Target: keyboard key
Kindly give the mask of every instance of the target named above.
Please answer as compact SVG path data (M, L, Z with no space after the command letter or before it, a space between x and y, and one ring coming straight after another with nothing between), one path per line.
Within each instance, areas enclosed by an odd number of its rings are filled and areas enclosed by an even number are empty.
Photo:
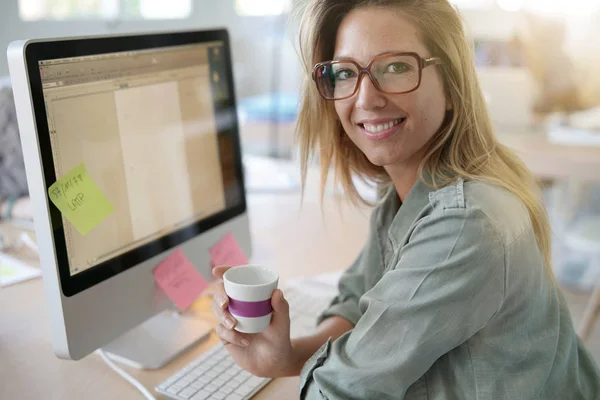
M236 371L236 374L242 371L242 369L239 365L235 364L233 364L230 368L230 370L234 371L235 373Z
M240 375L238 375L232 378L232 382L234 382L240 384L247 380L247 377L244 377Z
M205 386L203 390L210 391L208 392L212 393L218 390L219 388L219 387L211 383L209 383L209 384Z
M225 370L226 369L226 365L220 364L218 364L214 366L213 371L219 373Z
M210 392L203 390L201 390L192 397L191 400L205 400L209 398L211 394Z
M246 384L254 386L257 386L261 384L265 381L265 378L263 378L254 376L247 380L246 383Z
M227 396L227 394L221 391L217 391L219 392L214 393L211 395L211 399L222 400Z
M236 393L242 396L245 396L252 392L254 390L254 386L243 383L245 384L243 384L235 390L235 394Z
M179 381L177 382L170 387L179 391L186 387L188 385L180 382L182 381Z
M234 392L234 391L237 387L237 385L232 385L226 384L225 386L221 387L221 389L220 390L227 394Z
M212 370L211 371L207 371L203 376L208 376L210 378L216 378L219 374L216 372Z
M229 396L224 399L226 400L242 400L243 398L243 397L239 395L234 393L235 394L230 394Z
M227 381L227 379L222 376L218 376L217 378L213 380L213 383L218 386L220 387L224 385Z
M192 382L189 387L192 387L198 390L203 388L206 384L208 382L200 382L199 380L195 380L197 381Z
M231 368L231 367L229 368L222 372L222 374L220 375L229 380L229 379L238 373Z
M184 399L188 399L192 397L197 391L197 389L188 387L178 394L178 396L184 398Z
M197 377L193 375L188 375L184 377L179 381L178 380L177 384L181 384L185 386L189 385L192 381L196 380Z
M177 394L181 389L182 388L178 387L170 386L166 391L171 394Z
M252 376L252 374L247 371L243 370L240 374L241 377L248 378Z

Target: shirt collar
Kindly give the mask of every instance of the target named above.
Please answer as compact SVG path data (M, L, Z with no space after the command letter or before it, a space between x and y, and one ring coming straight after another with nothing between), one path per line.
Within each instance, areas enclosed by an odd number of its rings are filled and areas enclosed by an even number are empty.
M387 229L387 235L395 247L397 247L417 219L431 206L430 199L430 194L438 190L431 185L431 176L424 170L423 177L418 179L411 189L404 202L401 202L395 188L391 185L383 200L378 218L378 228L381 237L385 237L385 232L381 231Z

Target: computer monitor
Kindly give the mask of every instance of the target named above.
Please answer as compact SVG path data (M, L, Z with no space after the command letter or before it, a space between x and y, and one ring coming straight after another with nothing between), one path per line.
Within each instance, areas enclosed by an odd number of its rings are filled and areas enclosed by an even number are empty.
M72 38L19 41L10 44L7 52L36 230L54 350L59 358L79 359L101 347L136 366L150 368L158 367L211 331L211 325L190 315L171 313L172 303L154 281L152 270L175 249L179 247L208 282L212 279L209 249L225 235L231 232L249 257L251 252L228 33L225 29L205 31L176 32L121 36ZM115 210L86 235L80 234L49 199L48 189L59 178L81 163Z

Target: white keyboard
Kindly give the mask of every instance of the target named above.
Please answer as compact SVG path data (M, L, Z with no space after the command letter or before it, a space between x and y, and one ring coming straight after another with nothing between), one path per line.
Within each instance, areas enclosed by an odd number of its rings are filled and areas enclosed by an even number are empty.
M158 385L154 390L172 399L181 400L248 400L272 379L262 378L254 376L240 368L229 355L223 344L219 343ZM329 304L335 293L336 287L320 287L311 284L310 289L307 285L295 285L284 289L284 295L290 305L291 337L297 337L309 333L315 328L316 318Z

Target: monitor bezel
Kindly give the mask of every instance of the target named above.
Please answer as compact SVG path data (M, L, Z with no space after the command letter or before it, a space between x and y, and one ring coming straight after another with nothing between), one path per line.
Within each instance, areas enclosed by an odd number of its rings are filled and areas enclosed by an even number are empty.
M46 195L48 189L57 179L52 155L49 130L39 66L39 61L130 51L145 50L218 41L223 42L223 49L229 93L227 106L232 114L231 130L233 135L234 159L239 194L239 202L228 207L224 210L193 223L81 272L71 275L61 212L49 201L49 215L61 289L64 296L70 297L119 274L163 252L176 247L189 240L217 226L246 212L247 208L242 162L238 120L235 111L236 105L229 35L227 29L214 29L212 30L174 32L67 39L61 39L31 42L25 47L25 58L40 154L43 171L43 180Z

